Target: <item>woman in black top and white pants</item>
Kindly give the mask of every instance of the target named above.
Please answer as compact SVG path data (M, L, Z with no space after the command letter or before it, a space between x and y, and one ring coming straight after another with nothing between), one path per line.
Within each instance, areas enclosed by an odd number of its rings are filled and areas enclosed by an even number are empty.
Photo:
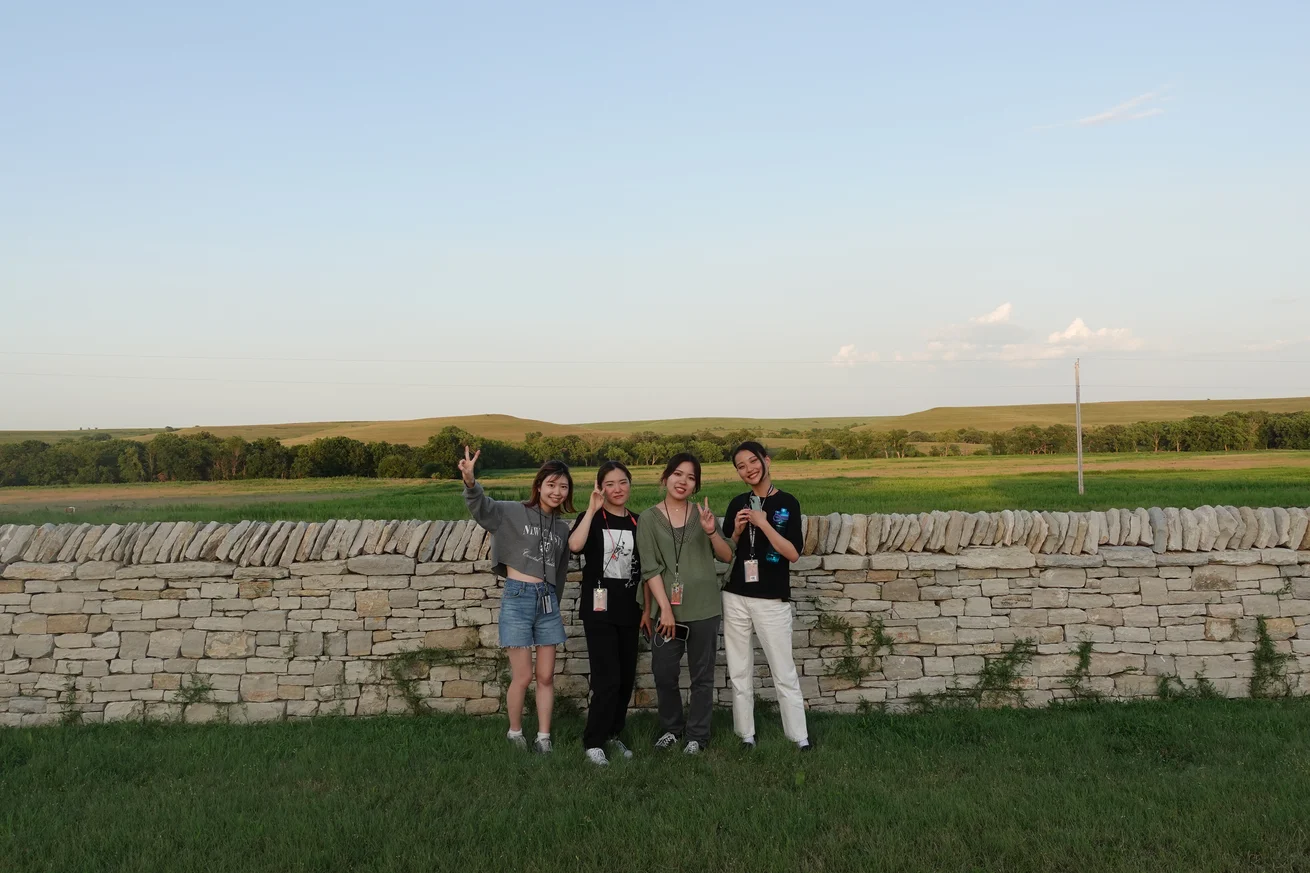
M588 646L592 695L583 736L586 758L596 765L608 765L605 748L628 759L633 755L620 738L635 683L638 627L649 620L637 599L640 568L636 547L637 518L625 508L631 489L630 473L624 464L610 460L600 466L587 511L576 519L568 540L571 552L584 555L583 584L578 607Z
M728 671L733 691L734 730L748 749L755 746L752 630L767 658L786 737L803 750L811 748L805 719L804 702L792 653L793 618L789 584L790 562L797 560L803 544L801 510L796 498L772 486L768 453L760 443L749 441L738 446L731 457L738 473L751 490L733 499L724 514L724 534L737 544L729 578L723 592L723 635Z

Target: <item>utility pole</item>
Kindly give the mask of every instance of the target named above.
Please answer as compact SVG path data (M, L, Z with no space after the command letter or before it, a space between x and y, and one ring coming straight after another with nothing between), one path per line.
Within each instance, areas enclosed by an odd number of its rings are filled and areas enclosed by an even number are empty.
M1076 359L1074 368L1075 386L1075 415L1078 491L1079 495L1084 495L1083 458L1083 437L1081 419L1080 365L1080 359Z

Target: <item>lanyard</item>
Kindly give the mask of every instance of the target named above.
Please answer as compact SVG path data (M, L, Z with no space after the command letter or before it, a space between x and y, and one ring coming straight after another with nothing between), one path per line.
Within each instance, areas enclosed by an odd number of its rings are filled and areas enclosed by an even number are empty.
M748 523L748 532L750 559L754 561L755 557L756 528L753 523ZM771 483L769 490L761 501L761 509L763 509L763 502L778 491ZM747 504L749 507L749 494Z
M665 499L664 504L665 516L670 528L674 546L674 585L678 584L680 577L680 560L686 538L686 529L689 522L690 508L689 504L684 504L684 520L682 528L675 528Z
M546 527L546 518L539 506L535 508L539 517L539 543L540 557L542 568L542 580L547 584L553 584L547 575L547 543L553 538L548 538ZM551 519L553 525L554 514L552 512Z

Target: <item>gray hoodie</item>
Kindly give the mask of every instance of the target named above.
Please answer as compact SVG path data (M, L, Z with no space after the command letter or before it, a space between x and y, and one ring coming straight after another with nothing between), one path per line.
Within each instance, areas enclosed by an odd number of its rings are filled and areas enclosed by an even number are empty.
M471 488L465 488L463 494L472 517L492 535L491 558L494 563L493 572L502 577L507 576L507 568L512 568L527 576L544 579L554 585L557 593L564 587L568 569L568 550L569 522L560 515L547 513L536 507L529 507L518 501L498 501L488 497L479 483L475 482Z

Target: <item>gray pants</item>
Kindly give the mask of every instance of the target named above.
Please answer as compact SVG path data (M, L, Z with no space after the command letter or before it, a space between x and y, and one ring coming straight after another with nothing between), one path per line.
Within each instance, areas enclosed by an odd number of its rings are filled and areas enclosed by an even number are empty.
M690 627L687 641L656 639L652 649L652 668L656 687L661 733L669 732L704 745L709 744L714 690L715 666L720 618L716 616L698 621L682 622ZM689 715L685 714L679 684L680 665L685 650L687 655L690 684Z

